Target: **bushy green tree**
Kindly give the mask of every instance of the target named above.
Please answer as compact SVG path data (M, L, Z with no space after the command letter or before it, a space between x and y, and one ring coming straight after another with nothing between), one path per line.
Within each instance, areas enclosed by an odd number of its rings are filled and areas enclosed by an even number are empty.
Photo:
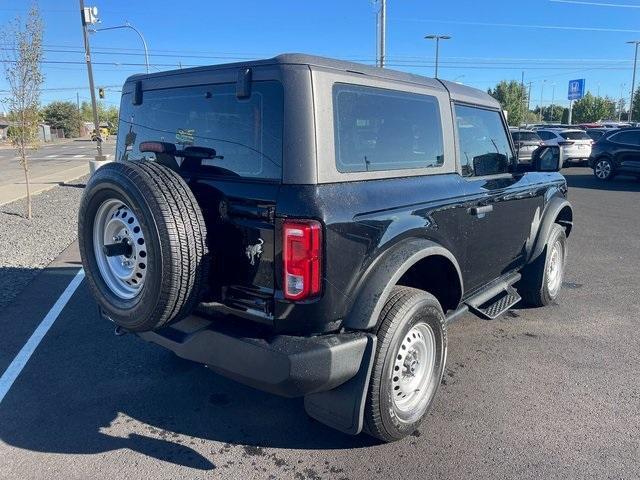
M559 123L562 119L566 108L559 105L552 105L542 107L542 120L545 122L550 122ZM535 121L537 122L540 117L540 108L538 105L533 112L535 115Z
M76 105L72 102L64 101L55 101L47 105L43 110L43 120L52 127L63 130L66 138L78 137L80 133L80 129L81 117Z
M635 90L633 98L633 107L632 118L628 120L628 112L626 116L622 115L622 120L636 121L640 121L640 88Z
M513 126L517 126L527 121L527 91L520 83L514 80L510 81L503 80L496 85L493 89L488 89L488 93L501 103L502 109L508 112L508 123Z
M600 97L592 95L589 91L582 99L580 99L574 102L573 107L572 118L574 123L585 123L596 122L602 120L610 119L615 116L616 106L616 102L607 97Z
M115 106L106 107L103 102L97 102L97 109L99 122L107 122L110 126L110 133L113 134L117 132L119 113L119 109ZM82 120L88 122L93 122L93 115L91 105L89 102L82 102L81 107L81 112Z

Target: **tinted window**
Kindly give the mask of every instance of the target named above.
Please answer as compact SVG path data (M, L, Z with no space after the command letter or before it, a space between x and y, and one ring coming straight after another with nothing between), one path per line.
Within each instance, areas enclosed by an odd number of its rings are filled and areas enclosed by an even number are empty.
M271 179L281 179L283 115L283 88L278 82L255 82L252 86L251 96L245 100L236 98L236 84L225 84L144 91L142 105L131 105L132 94L123 94L119 129L117 158L130 160L153 157L150 153L139 153L139 143L146 141L161 141L175 144L178 150L191 146L212 148L220 158L204 160L201 170L216 174Z
M590 138L585 131L571 131L569 132L560 132L559 135L563 138L569 140L590 140Z
M556 138L556 136L553 132L545 131L538 131L537 133L540 138L544 140L548 140Z
M601 130L587 130L587 132L586 132L589 137L594 140L597 140L603 136L605 132Z
M623 131L609 137L609 140L619 143L634 145L640 145L640 132L636 131Z
M535 142L536 141L540 142L540 137L534 132L513 132L512 134L514 141L520 141L527 142L531 141Z
M336 84L333 90L336 167L341 172L356 172L421 168L442 166L444 162L444 150L438 103L435 97L373 88L340 84Z
M481 176L505 173L509 171L509 166L513 161L513 154L500 113L496 111L460 105L456 105L455 109L458 135L458 148L463 176Z

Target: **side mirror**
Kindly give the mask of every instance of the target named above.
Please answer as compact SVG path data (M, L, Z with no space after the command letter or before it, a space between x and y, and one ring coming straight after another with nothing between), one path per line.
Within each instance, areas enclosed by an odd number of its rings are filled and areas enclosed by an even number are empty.
M559 172L563 164L561 150L559 146L542 146L533 152L532 159L533 170L543 172Z

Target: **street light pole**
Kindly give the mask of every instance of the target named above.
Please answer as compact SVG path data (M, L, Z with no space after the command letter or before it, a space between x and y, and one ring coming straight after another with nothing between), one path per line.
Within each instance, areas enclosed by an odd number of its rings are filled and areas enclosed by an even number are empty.
M380 0L381 4L379 14L379 27L380 31L379 42L379 68L385 68L386 54L386 0Z
M90 46L88 30L88 25L94 24L98 22L97 11L96 7L85 8L84 4L84 0L79 0L81 17L83 29L83 35L87 68L93 114L94 126L98 139L96 143L97 151L97 155L94 159L98 162L105 161L106 159L103 154L100 137L99 122L97 110L97 105L91 59Z
M636 69L638 54L638 46L640 43L637 39L633 41L629 41L626 43L635 45L635 49L634 62L632 80L629 109L628 120L630 123L632 120L633 108L635 83L636 73Z
M132 30L137 33L141 40L143 45L145 58L146 73L149 74L149 57L147 45L145 40L141 32L127 21L126 20L125 24L116 26L96 29L92 29L92 32L98 32L119 29L127 28Z
M447 40L453 38L448 35L439 35L431 34L425 36L424 39L434 40L436 41L435 64L435 77L437 80L438 76L439 56L439 44L440 40Z

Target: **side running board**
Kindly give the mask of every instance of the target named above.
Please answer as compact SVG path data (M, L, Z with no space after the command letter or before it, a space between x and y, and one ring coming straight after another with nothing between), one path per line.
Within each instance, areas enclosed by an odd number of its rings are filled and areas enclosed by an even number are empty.
M521 277L521 273L517 273L499 280L490 285L484 290L475 295L464 302L469 308L474 313L482 318L491 319L496 318L508 310L520 301L521 297L513 286Z

